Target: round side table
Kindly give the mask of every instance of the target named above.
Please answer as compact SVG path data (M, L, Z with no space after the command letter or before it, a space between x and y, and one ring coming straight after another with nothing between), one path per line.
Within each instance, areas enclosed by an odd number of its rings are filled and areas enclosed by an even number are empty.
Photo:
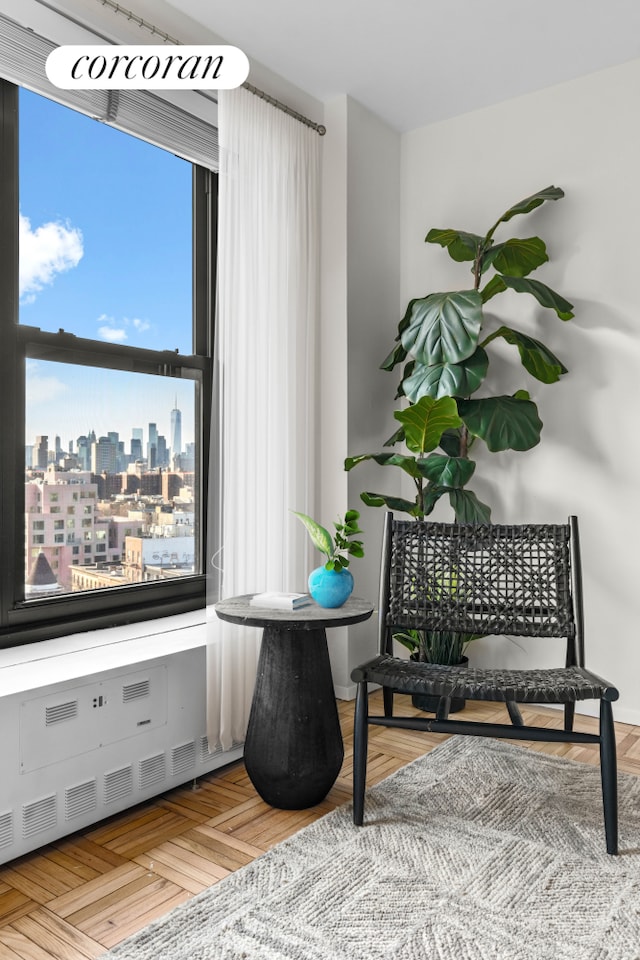
M217 602L214 609L221 619L234 623L264 628L254 691L244 750L244 760L248 775L260 796L270 805L283 809L304 809L320 802L332 787L341 768L344 752L326 638L326 628L354 624L368 619L373 611L373 604L353 596L341 607L332 609L320 607L314 602L295 611L277 610L257 607L250 604L251 594Z

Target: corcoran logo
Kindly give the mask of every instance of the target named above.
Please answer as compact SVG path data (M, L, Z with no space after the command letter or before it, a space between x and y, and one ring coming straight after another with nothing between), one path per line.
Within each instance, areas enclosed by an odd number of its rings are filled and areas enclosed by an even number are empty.
M247 78L249 71L249 60L238 47L223 45L165 45L70 45L60 46L49 54L46 63L46 74L51 83L62 89L229 89L240 86Z

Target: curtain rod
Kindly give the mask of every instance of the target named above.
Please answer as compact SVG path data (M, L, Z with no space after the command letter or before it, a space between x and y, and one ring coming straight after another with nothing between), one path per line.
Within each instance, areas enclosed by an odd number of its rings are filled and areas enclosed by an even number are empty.
M321 136L326 135L326 127L311 120L282 102L251 84L246 82L241 85L250 92L307 126L314 130ZM109 7L114 13L126 16L128 20L149 31L152 35L156 35L166 42L180 46L180 42L159 28L113 0L96 0L103 6Z

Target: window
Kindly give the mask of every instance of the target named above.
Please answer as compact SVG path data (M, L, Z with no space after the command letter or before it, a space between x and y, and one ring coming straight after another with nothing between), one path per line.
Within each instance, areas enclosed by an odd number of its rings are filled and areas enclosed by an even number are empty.
M205 605L203 550L210 409L213 294L215 277L216 175L137 138L0 79L0 222L9 255L0 259L0 336L8 345L0 359L0 391L4 411L0 465L3 552L0 585L0 646L57 636L67 632L177 612ZM192 524L172 523L172 552L190 560L164 578L147 582L147 567L155 566L161 538L166 549L167 517L174 510L194 516ZM40 594L29 574L42 553L55 575L59 590ZM141 538L135 570L127 568L125 539L133 530ZM26 542L24 517L43 516L31 522L32 541ZM45 522L52 512L66 516L66 521Z

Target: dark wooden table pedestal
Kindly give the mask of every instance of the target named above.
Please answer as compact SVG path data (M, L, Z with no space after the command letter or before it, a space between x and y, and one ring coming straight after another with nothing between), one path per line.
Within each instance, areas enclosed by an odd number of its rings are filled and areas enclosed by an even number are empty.
M304 809L319 803L331 789L341 768L344 752L326 638L326 628L360 622L370 617L373 609L371 603L351 597L342 607L334 609L322 608L313 603L296 611L267 610L249 605L250 595L219 602L215 609L220 618L236 623L264 627L256 680L244 751L244 760L248 775L260 796L272 806L283 809Z

